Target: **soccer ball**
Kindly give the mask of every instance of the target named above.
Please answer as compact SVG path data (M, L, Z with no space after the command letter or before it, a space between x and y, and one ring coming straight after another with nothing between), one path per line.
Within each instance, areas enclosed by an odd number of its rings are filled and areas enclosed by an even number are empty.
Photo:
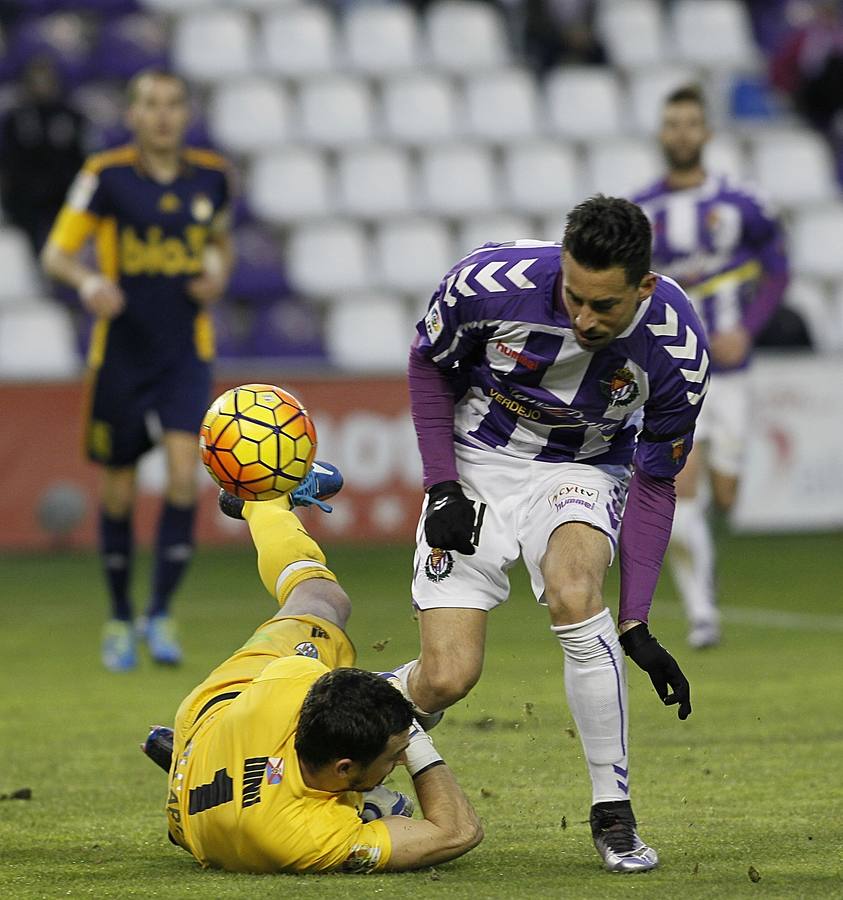
M267 384L248 384L228 390L213 402L202 421L199 438L202 460L211 477L226 491L244 500L273 500L296 488L310 470L316 452L317 442L315 427L306 410L294 396L280 388Z

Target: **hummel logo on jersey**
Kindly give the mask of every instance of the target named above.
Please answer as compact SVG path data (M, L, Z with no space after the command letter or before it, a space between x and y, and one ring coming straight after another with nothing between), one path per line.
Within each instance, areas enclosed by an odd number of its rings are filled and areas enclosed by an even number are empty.
M444 296L448 306L453 306L460 297L474 297L478 292L468 282L469 277L480 289L493 293L508 291L513 287L524 290L535 289L537 285L527 277L526 272L539 258L518 260L512 264L507 260L489 262L481 267L476 263L463 266L460 270L449 277L445 289Z
M691 405L697 405L706 394L708 386L706 379L709 367L709 359L707 351L703 349L698 364L685 367L680 367L680 371L687 382L694 384L703 384L702 390L698 393L690 390L686 392L686 398ZM682 344L661 344L664 348L674 359L689 360L696 360L698 348L698 340L696 334L686 325ZM665 305L665 322L659 325L651 324L646 326L656 337L679 337L679 322L677 313L673 307Z

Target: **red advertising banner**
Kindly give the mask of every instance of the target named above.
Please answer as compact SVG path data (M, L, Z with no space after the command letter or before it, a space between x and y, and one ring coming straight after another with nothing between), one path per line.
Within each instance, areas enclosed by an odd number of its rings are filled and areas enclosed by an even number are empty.
M333 502L335 512L303 511L303 521L316 538L328 541L405 541L413 537L421 501L421 467L408 407L406 381L402 378L284 379L280 385L295 394L307 407L317 427L318 457L338 464L345 478L345 488ZM82 449L84 390L82 383L30 384L0 384L0 405L5 423L0 451L0 549L47 549L53 546L93 546L96 540L98 467L86 461ZM148 543L153 533L165 481L164 453L157 449L146 455L139 466L137 522L140 542ZM223 517L216 508L217 489L197 459L202 489L197 537L201 543L216 545L248 539L244 524ZM230 379L217 383L217 393L245 380L279 382L265 373L236 382Z

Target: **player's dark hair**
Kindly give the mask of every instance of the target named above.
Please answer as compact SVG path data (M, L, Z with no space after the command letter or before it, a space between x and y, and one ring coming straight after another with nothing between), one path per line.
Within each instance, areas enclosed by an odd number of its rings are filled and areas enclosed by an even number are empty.
M580 203L568 214L563 243L563 247L577 263L592 271L600 271L618 266L623 267L628 285L637 286L651 268L651 250L652 238L650 224L640 207L626 199L609 197L599 194Z
M707 113L707 102L702 88L696 84L686 84L672 91L665 99L664 106L681 103L695 103L702 109L703 113Z
M174 81L180 84L184 91L185 97L189 96L189 87L186 79L177 73L163 69L150 67L141 70L131 77L126 88L126 94L127 100L130 105L137 99L139 84L144 78L162 79Z
M364 766L368 765L383 752L390 737L409 728L413 717L412 705L391 683L374 673L354 668L338 668L327 673L315 681L305 697L296 731L295 748L300 758L309 766L318 768L336 759L348 758Z

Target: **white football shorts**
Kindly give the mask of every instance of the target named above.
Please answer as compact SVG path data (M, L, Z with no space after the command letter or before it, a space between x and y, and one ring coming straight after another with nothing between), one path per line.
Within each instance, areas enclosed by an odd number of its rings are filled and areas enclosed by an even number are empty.
M461 485L467 497L475 502L474 556L429 548L424 533L425 500L418 528L412 591L414 605L420 609L449 607L490 610L507 600L509 593L509 569L523 556L537 600L543 603L544 585L540 567L550 536L557 526L570 522L584 522L605 533L614 558L630 474L628 467L538 461L509 457L499 453L456 445L456 456Z
M743 370L735 372L715 373L711 376L710 385L696 424L694 439L694 445L707 444L707 457L709 466L716 471L728 475L736 476L740 474L750 423L750 387L748 371Z

